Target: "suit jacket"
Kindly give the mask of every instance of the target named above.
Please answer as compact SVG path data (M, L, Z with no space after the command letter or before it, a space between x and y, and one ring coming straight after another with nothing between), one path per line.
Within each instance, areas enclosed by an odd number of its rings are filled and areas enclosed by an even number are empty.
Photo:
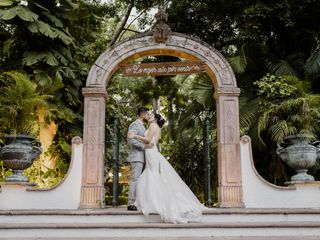
M145 161L145 143L136 139L128 139L130 138L127 139L129 146L129 152L128 161L131 162L140 162L144 163ZM130 124L128 131L129 132L131 132L137 135L144 136L146 129L139 119Z

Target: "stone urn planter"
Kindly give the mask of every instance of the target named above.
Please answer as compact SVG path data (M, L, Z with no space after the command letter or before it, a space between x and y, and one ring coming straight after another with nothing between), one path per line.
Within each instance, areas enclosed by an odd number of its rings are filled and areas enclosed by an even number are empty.
M6 182L29 182L28 178L22 174L23 171L31 166L34 160L42 151L41 144L34 138L30 136L26 135L6 135L5 138L5 142L4 146L0 150L0 159L3 160L5 166L13 170L13 175L7 177Z
M318 142L312 143L303 135L296 134L298 135L287 136L284 140L282 144L278 144L278 147L276 151L277 155L292 168L296 170L297 174L291 177L291 181L293 182L297 181L301 182L314 181L314 177L308 174L307 173L308 169L314 166L316 160L320 158L320 148L316 146L320 143Z

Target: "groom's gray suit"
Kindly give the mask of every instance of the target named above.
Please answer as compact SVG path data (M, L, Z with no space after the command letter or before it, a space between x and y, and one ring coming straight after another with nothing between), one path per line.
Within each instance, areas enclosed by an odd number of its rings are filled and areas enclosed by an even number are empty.
M128 138L129 150L129 155L128 159L131 164L131 178L129 188L129 194L128 205L135 205L136 197L136 187L138 178L141 174L144 166L145 160L145 144L142 142L138 140L132 138ZM130 124L128 131L137 135L144 136L144 134L146 130L141 120L137 119L137 120Z

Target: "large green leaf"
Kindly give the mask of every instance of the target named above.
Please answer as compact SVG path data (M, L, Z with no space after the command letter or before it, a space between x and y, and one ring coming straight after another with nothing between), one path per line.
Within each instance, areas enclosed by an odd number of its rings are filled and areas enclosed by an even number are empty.
M294 76L299 77L299 75L296 70L289 62L284 59L283 59L273 62L269 63L268 68L269 66L270 71L276 75L277 76L290 75Z
M47 16L49 20L53 23L54 23L55 26L58 27L62 28L63 26L63 25L62 21L55 16L47 12L45 12L44 15Z
M26 51L25 53L24 51L22 62L24 65L29 66L33 65L39 62L40 60L41 62L44 57L44 53L40 53L28 51Z
M58 38L62 40L64 43L68 45L72 43L73 42L73 38L70 36L69 36L64 32L58 29L55 29L55 32Z
M65 151L70 157L71 153L71 148L70 144L69 144L65 141L61 141L60 144L61 147L63 151Z
M198 103L199 103L206 109L210 109L214 108L215 105L213 96L214 92L214 88L212 83L210 79L207 75L202 75L198 76L198 82L195 83L192 89L192 94Z
M29 25L28 28L31 32L36 33L40 33L48 37L53 38L53 39L57 37L57 34L55 33L50 25L42 21L38 21Z
M320 44L314 52L313 50L313 52L307 61L305 67L306 75L309 77L314 79L320 76Z
M68 5L74 9L80 8L79 7L79 5L75 3L71 0L61 0L60 2L64 4Z
M245 72L247 65L247 61L244 50L244 46L242 46L239 52L239 55L237 56L231 57L227 59L230 64L232 68L235 73L239 73L240 74Z
M51 66L58 66L59 64L59 62L51 52L49 52L45 54L44 57L44 61Z
M42 21L37 21L35 22L30 24L28 27L29 30L34 33L40 33L48 37L53 39L58 38L63 41L63 43L67 44L68 45L72 43L73 42L73 38L62 31L58 29L53 27L46 23Z
M274 125L270 126L269 130L271 137L272 140L277 143L281 143L283 141L284 137L297 133L297 129L293 126L290 126L286 120L281 120L277 122Z
M0 11L0 19L5 20L10 20L17 16L18 12L17 14L17 9L15 8L9 8L11 9L1 10Z
M238 74L244 73L247 65L246 59L239 55L240 56L237 56L231 57L227 59L228 61L231 66L231 67L235 73L240 73Z
M56 38L57 36L57 35L52 27L48 24L42 21L38 21L38 23L39 29L38 27L39 32L48 37L52 38Z
M22 61L24 65L30 66L35 64L41 61L43 61L49 65L51 66L55 66L59 65L59 62L55 56L50 52L43 52L39 53L35 52L26 51L23 56L24 57Z
M36 21L38 19L38 15L34 13L28 8L20 5L20 6L15 7L17 8L17 10L18 16L23 20L25 21L32 22Z
M60 60L60 62L64 64L65 65L66 65L70 62L61 54L62 53L56 50L53 50L52 52L56 58Z
M37 20L38 19L38 15L34 13L29 9L26 7L20 5L18 6L12 7L4 10L0 10L0 19L5 20L10 20L16 17L17 16L23 20L29 22L33 22Z
M15 39L11 39L12 38L8 39L8 40L4 42L3 49L3 51L4 55L9 56L10 56L10 49L12 45L15 41Z
M47 85L51 85L52 83L52 79L45 71L39 70L35 70L34 72L36 81L37 81L40 86L43 87Z
M29 31L31 31L33 33L39 33L39 32L38 28L39 30L38 23L31 23L28 27Z
M13 0L1 0L0 2L0 6L11 6L13 4Z

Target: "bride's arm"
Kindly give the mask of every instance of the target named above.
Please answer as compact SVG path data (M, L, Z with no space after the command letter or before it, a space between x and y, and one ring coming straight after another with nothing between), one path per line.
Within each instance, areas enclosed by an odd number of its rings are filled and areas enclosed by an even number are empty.
M148 132L147 136L143 136L132 134L131 135L132 138L142 141L147 144L151 142L153 135L154 137L155 131L155 126L156 128L155 124L151 124L148 130Z

